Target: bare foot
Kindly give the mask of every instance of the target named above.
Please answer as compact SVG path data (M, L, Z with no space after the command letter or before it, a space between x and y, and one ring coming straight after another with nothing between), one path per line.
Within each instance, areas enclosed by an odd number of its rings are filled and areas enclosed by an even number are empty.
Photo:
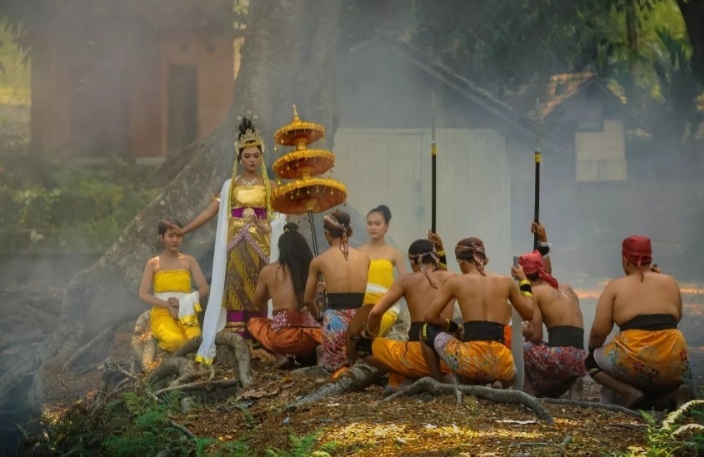
M315 349L315 353L317 362L317 366L323 366L323 349L322 345L317 345Z
M622 406L628 408L632 408L639 402L643 399L644 395L641 391L635 388L636 387L629 386L627 392L622 395Z
M602 386L600 392L600 403L607 404L615 404L615 392L611 389L604 386Z
M448 373L443 375L442 381L447 384L458 384L457 380L454 374L452 373Z
M497 380L491 384L491 388L496 389L502 390L503 389L503 385L501 381Z
M570 384L568 394L568 399L576 401L581 401L583 392L583 379L580 377L578 377Z
M694 399L693 394L691 390L688 385L682 384L678 389L676 395L676 408L680 409L679 408L686 403Z
M294 357L290 357L279 354L276 354L277 359L274 365L274 369L283 369L281 370L292 369L295 365Z

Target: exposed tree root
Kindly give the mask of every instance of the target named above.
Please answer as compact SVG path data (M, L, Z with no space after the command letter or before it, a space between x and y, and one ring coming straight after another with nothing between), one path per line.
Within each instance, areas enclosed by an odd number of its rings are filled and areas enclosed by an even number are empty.
M159 348L156 341L152 336L150 325L150 317L151 311L147 310L139 316L135 324L131 343L133 351L133 367L131 371L134 373L139 372L148 372L153 369Z
M291 404L287 406L287 410L294 410L303 405L314 402L325 397L340 395L349 392L362 390L375 382L383 375L382 371L363 362L358 362L344 373L341 377L334 381L328 383Z
M635 417L641 418L642 416L640 412L617 405L594 402L570 400L566 399L542 398L539 400L545 403L552 404L575 406L583 408L592 408L603 409L620 413Z
M187 384L173 385L153 392L153 394L157 396L167 392L179 390L180 391L207 390L205 391L221 388L221 389L239 386L239 380L233 379L227 379L223 380L212 380L188 383Z
M76 350L64 365L64 369L69 370L75 370L79 368L79 363L83 358L99 349L104 348L110 345L114 335L118 328L123 324L130 321L132 318L124 318L112 325L108 326L82 346Z
M383 400L386 402L404 396L410 396L423 392L427 392L433 395L451 394L455 396L458 402L461 403L461 394L472 395L496 402L503 403L520 404L530 409L535 413L537 417L549 423L553 423L552 417L546 409L533 397L521 391L515 390L507 390L495 389L482 386L445 384L441 383L430 377L425 377L391 395Z
M291 374L306 376L311 376L326 377L330 375L322 366L315 366L311 366L303 367L291 370Z
M228 366L237 368L237 375L243 388L247 388L252 385L251 364L251 353L249 345L245 342L239 334L227 331L222 331L216 335L215 341L218 350L216 358L218 362ZM186 342L187 343L172 355L175 356L185 357L197 351L202 341L202 337L198 337Z
M198 376L198 370L195 361L187 359L183 357L172 356L167 358L151 373L147 379L147 382L152 385L173 375L177 375L176 379L169 384L171 385L176 385L186 379L192 380Z

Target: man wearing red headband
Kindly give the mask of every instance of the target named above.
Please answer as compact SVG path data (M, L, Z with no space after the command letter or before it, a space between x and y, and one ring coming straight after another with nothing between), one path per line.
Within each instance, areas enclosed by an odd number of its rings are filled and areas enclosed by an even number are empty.
M421 330L421 348L428 367L436 380L441 381L440 359L467 384L491 384L495 387L510 387L513 383L516 371L511 351L504 343L504 325L510 318L511 311L506 305L508 300L525 320L533 317L532 293L530 284L523 285L521 290L510 277L487 272L484 267L488 262L483 243L479 238L472 237L459 241L455 248L455 255L463 274L452 277L445 282L426 311L424 319L426 323ZM443 317L442 313L449 301L457 299L464 323L463 342L451 335L459 329L458 324ZM522 268L518 265L515 274L525 280Z
M609 282L599 299L589 339L590 352L584 364L592 378L602 386L602 399L614 392L622 397L621 403L627 407L650 406L658 408L668 408L675 404L679 406L692 398L692 392L688 385L691 381L686 342L677 325L682 316L682 302L678 284L675 278L651 269L652 253L650 238L635 235L624 239L622 246L622 265L626 276ZM615 323L621 330L609 344L604 343Z
M585 358L583 320L578 298L569 284L559 282L552 276L551 262L545 262L540 252L536 250L519 256L518 263L523 269L532 288L534 308L533 319L524 325L523 334L526 339L524 346L525 379L524 391L537 397L560 397L565 391L569 390L570 399L581 400L583 379L586 373L584 366ZM531 230L538 235L539 242L548 243L544 227L537 222L533 222ZM543 342L543 323L548 331L548 343Z

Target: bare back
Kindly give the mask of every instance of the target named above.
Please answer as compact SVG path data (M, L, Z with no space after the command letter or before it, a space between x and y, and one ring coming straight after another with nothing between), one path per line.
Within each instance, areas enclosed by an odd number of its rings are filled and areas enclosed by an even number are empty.
M505 305L509 300L524 319L532 319L532 304L527 304L523 299L514 281L509 277L487 272L485 277L477 272L473 272L457 276L449 280L447 284L451 287L452 294L457 298L464 322L473 321L485 321L499 323L503 325L511 319L511 309Z
M325 282L326 292L331 293L365 293L367 286L367 281L370 259L367 255L354 248L349 248L348 258L346 259L344 255L338 247L332 247L311 261L311 273L316 272L322 275Z
M273 303L273 311L288 310L294 311L300 309L304 303L299 303L295 294L293 283L289 271L278 262L273 263L265 266L260 273L260 281L263 281L269 296Z
M435 299L441 287L451 278L457 276L453 273L446 270L436 270L429 273L429 276L434 280L438 287L434 287L422 272L415 272L404 275L397 279L402 287L410 316L411 322L422 322L428 307ZM441 314L442 317L452 319L455 299L451 299Z
M612 318L615 324L619 326L639 315L646 314L666 314L674 316L679 323L682 313L681 295L677 281L670 275L648 271L643 271L643 278L638 272L612 281L607 287L613 297Z
M544 282L533 286L533 296L535 305L538 306L542 315L542 321L548 329L555 326L571 326L583 328L583 318L579 303L579 299L570 285L564 283L560 283L557 289Z

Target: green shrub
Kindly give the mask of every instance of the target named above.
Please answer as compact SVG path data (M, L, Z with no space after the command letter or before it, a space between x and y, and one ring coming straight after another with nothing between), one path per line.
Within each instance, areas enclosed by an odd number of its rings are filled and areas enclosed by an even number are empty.
M82 167L63 165L43 174L43 184L22 174L21 169L14 175L4 176L0 184L0 235L9 249L28 248L34 251L69 252L102 252L110 246L140 210L146 206L157 194L159 189L149 188L147 176L151 169L143 167L112 163L98 166Z

